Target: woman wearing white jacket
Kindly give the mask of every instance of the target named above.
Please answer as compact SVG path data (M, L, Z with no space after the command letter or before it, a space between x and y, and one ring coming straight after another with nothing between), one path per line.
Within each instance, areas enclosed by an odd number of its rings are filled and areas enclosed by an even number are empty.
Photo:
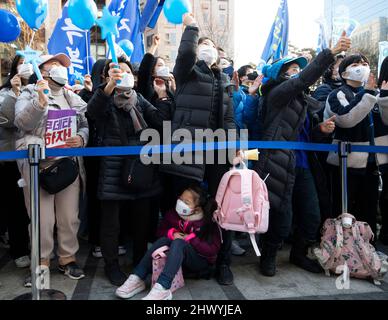
M85 116L86 104L80 97L64 87L67 82L67 68L72 63L66 54L58 54L54 56L42 56L42 62L39 66L44 80L38 81L36 85L28 85L19 96L15 108L15 125L19 130L16 145L17 149L27 149L29 144L38 144L44 147L64 147L78 148L86 146L88 139L88 124ZM72 183L61 187L59 192L54 193L48 188L40 187L40 211L41 219L40 223L41 241L41 264L49 266L51 254L54 248L54 224L57 228L59 270L72 279L78 280L84 277L83 271L76 263L76 254L79 248L77 236L79 225L78 215L79 211L79 199L81 182L85 185L83 165L79 159L72 159L71 174L76 177ZM29 210L29 169L28 160L24 159L18 162L19 169L25 182L24 188L27 210ZM50 169L59 165L59 161L64 159L50 159L42 160L40 169Z
M381 86L381 90L377 91L376 79L370 72L369 62L367 58L359 53L345 58L339 67L339 72L345 84L331 93L327 99L325 111L325 119L335 116L336 128L333 142L346 141L356 145L388 146L388 85L385 81ZM377 216L379 176L382 172L388 172L388 154L380 154L351 152L348 157L348 192L349 212L355 215L357 219L368 223L375 235L377 227L376 222ZM327 162L333 166L334 185L333 196L334 205L333 214L341 214L341 201L339 161L338 153L330 152Z

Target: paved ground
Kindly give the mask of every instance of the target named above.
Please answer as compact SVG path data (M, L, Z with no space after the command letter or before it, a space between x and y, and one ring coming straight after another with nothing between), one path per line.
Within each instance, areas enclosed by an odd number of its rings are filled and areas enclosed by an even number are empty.
M250 249L245 257L234 257L232 267L235 277L235 285L226 287L220 286L214 279L208 280L186 280L186 286L174 294L174 300L246 300L278 299L355 300L359 299L382 300L388 300L388 274L381 286L376 286L368 281L351 279L351 290L337 290L335 284L335 277L327 277L323 275L315 275L304 271L288 263L289 248L285 247L280 253L279 260L278 275L274 278L268 278L261 276L258 270L258 259ZM51 270L51 287L62 291L66 294L68 299L77 300L106 300L115 299L114 292L115 288L105 279L103 272L103 260L94 258L90 253L90 248L86 243L81 241L80 264L84 267L87 277L77 282L69 279L56 271L56 262L53 262ZM4 249L0 249L0 300L11 299L29 291L21 285L28 270L17 270ZM131 257L121 257L121 263L124 270L129 273L131 269L129 262ZM381 251L388 253L388 247L380 247ZM137 297L139 300L144 294Z

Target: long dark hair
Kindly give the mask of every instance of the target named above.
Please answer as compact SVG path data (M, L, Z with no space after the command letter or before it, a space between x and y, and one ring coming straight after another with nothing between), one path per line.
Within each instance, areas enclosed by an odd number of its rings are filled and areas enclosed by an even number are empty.
M98 88L104 81L104 74L103 74L106 62L106 59L98 59L93 66L91 74L91 77L93 85L94 90Z
M386 57L383 61L380 70L380 74L378 82L378 86L380 89L383 82L384 81L388 81L388 57Z
M107 61L106 59L104 70L103 72L104 76L105 79L109 77L110 63L112 63L112 61L113 60L109 59ZM118 58L118 65L119 63L123 63L127 64L133 74L133 68L130 62L122 56L121 56L119 57Z
M1 90L5 88L12 88L11 81L14 76L18 73L17 71L17 67L19 63L22 58L22 56L18 55L16 55L13 60L11 65L11 69L8 77L4 85L0 87L0 91Z
M345 56L340 54L335 57L335 60L329 67L325 72L323 75L323 80L325 83L330 82L333 80L332 77L334 72L334 68L338 61L342 59L342 61L345 57Z
M206 191L197 185L192 185L186 189L186 190L191 192L195 194L197 207L201 208L203 212L203 216L204 224L201 229L197 236L202 239L210 243L213 239L214 230L217 226L213 219L213 215L215 211L216 211L218 207L217 203L214 199L210 197Z

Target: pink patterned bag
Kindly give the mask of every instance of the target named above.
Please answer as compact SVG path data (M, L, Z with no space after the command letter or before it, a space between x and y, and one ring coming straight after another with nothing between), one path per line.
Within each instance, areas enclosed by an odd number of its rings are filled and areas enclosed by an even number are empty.
M328 275L330 271L336 274L341 274L343 269L341 266L347 265L351 277L363 279L370 278L374 280L375 284L379 284L379 282L387 271L382 260L380 258L375 249L370 243L374 236L370 227L367 223L356 221L354 216L344 213L336 219L327 219L322 230L321 247L313 250L320 263ZM343 225L342 218L350 218L351 224L347 227Z
M166 263L166 259L167 257L166 253L169 249L169 247L168 246L164 246L154 251L152 255L153 259L152 285L153 287L163 270ZM183 287L185 283L184 282L183 274L182 272L182 268L180 268L173 281L170 289L172 293L173 292Z

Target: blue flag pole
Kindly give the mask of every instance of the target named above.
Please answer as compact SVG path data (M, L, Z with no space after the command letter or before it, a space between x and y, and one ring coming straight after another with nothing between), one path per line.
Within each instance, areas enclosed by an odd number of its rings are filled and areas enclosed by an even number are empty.
M262 55L262 60L268 62L271 60L276 60L282 58L288 54L288 44L289 22L288 7L287 0L281 0L281 2L276 16L264 49Z

